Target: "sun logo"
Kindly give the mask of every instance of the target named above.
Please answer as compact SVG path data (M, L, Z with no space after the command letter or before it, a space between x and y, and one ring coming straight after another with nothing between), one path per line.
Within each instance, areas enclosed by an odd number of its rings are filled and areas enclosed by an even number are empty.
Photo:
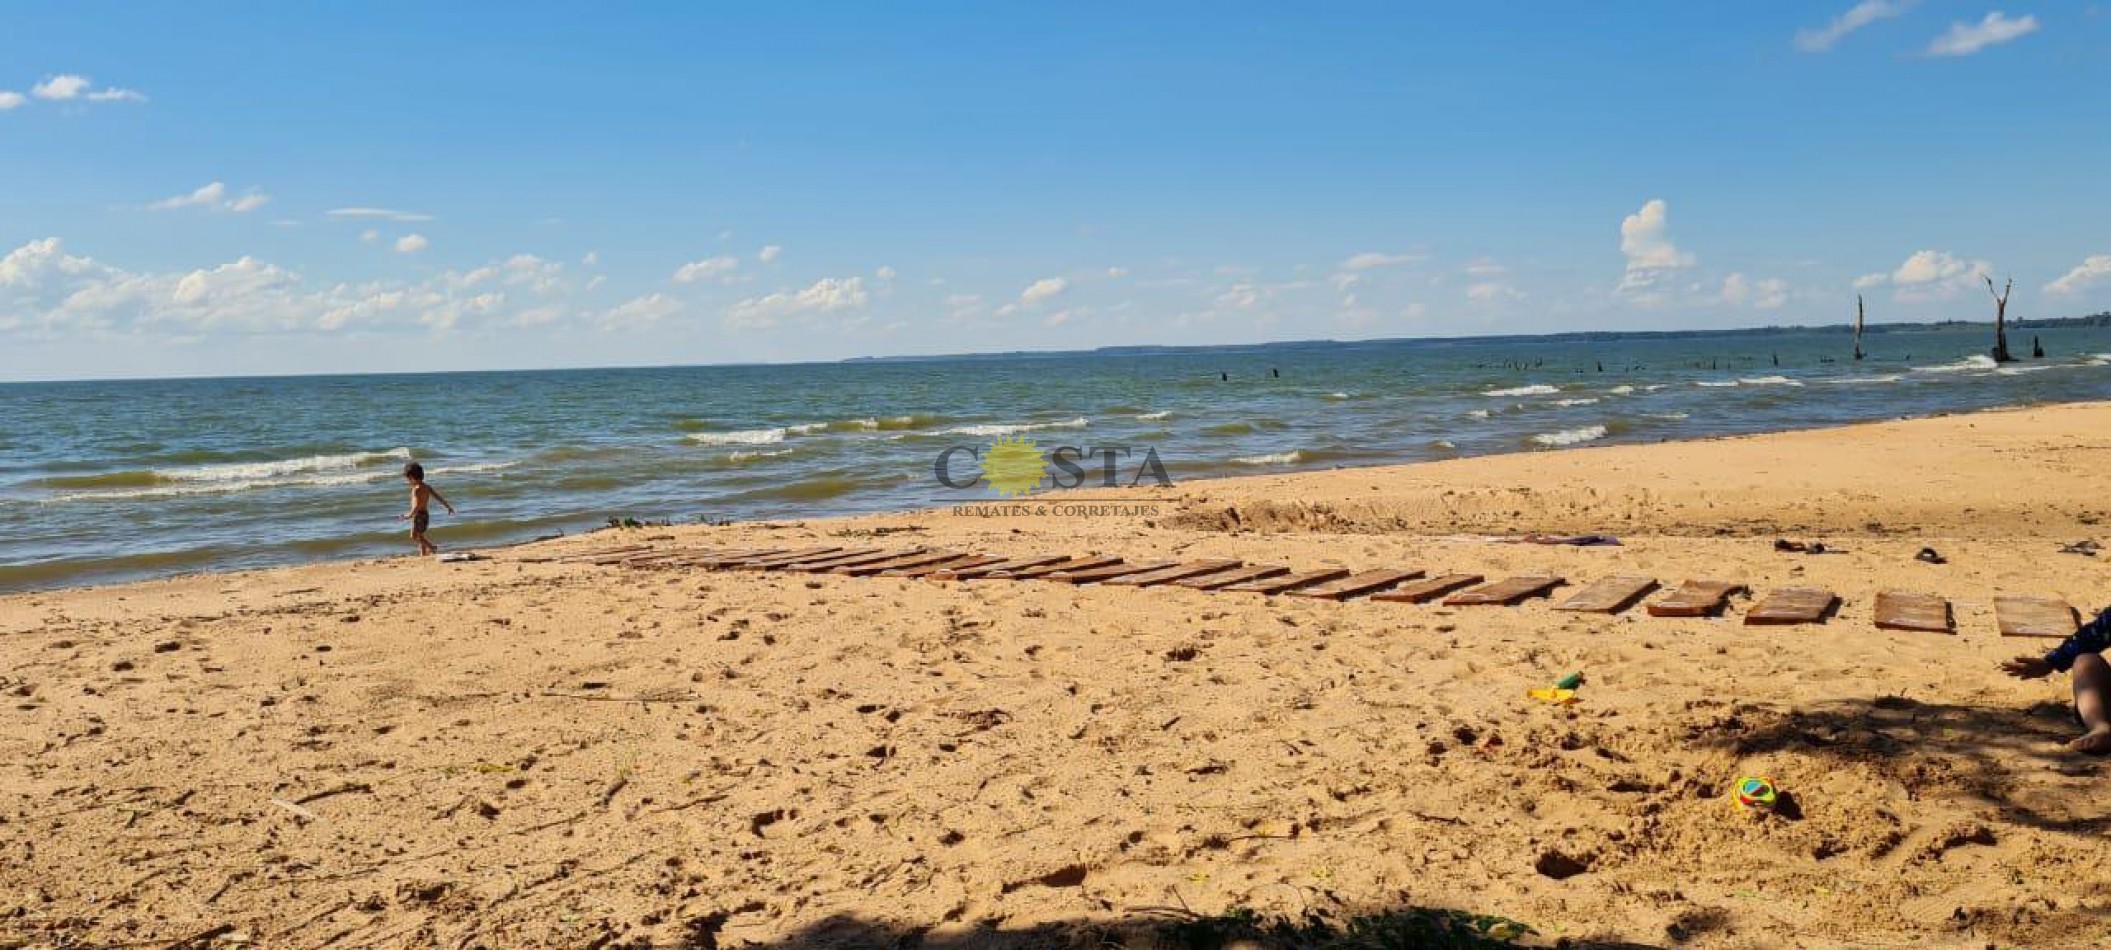
M1023 495L1032 490L1042 479L1046 470L1045 458L1032 440L1021 439L999 439L991 444L981 460L983 475L998 494L1007 497Z

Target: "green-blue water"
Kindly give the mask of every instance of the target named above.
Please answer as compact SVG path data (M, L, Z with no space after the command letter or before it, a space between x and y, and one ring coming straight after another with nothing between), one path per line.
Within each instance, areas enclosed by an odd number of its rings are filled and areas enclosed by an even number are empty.
M806 517L994 499L987 487L961 493L936 484L932 463L948 445L982 446L1006 434L1059 446L1152 448L1175 480L1795 428L2035 402L2111 398L2111 330L2026 331L2043 338L2050 358L1997 368L1984 357L1986 329L1872 334L1868 361L1849 362L1843 333L1603 341L1402 342L1169 353L743 367L0 385L0 591L411 550L402 536L403 462L416 457L462 513L436 517L434 536L444 546L469 546L596 527L610 517L684 520Z

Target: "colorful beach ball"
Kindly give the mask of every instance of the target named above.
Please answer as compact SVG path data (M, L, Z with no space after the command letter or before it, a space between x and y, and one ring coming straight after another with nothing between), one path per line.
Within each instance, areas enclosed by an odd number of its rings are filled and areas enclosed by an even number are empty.
M1745 777L1738 780L1735 799L1740 807L1749 812L1759 813L1772 812L1777 801L1777 791L1771 780L1761 777Z

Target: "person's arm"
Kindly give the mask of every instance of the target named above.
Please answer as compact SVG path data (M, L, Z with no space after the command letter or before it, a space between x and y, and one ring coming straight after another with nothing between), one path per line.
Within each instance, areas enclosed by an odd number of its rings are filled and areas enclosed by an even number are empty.
M450 515L455 514L455 508L438 490L428 485L427 488L433 499L439 501L442 506L448 511Z
M2079 656L2091 653L2102 654L2111 644L2111 609L2107 609L2044 656L2044 661L2052 670L2067 671Z

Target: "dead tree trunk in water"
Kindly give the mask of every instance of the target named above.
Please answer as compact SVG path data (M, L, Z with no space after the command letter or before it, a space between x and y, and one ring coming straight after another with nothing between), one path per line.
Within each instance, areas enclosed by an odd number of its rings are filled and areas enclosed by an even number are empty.
M1990 277L1984 277L1996 304L1995 343L1991 355L1992 359L1998 363L2005 363L2015 361L2008 348L2005 333L2005 310L2013 284L2013 278L2009 278L2002 291L1996 292Z
M1862 295L1857 294L1857 316L1854 328L1854 338L1853 359L1858 362L1864 359L1864 353L1861 345L1864 323L1864 309Z

